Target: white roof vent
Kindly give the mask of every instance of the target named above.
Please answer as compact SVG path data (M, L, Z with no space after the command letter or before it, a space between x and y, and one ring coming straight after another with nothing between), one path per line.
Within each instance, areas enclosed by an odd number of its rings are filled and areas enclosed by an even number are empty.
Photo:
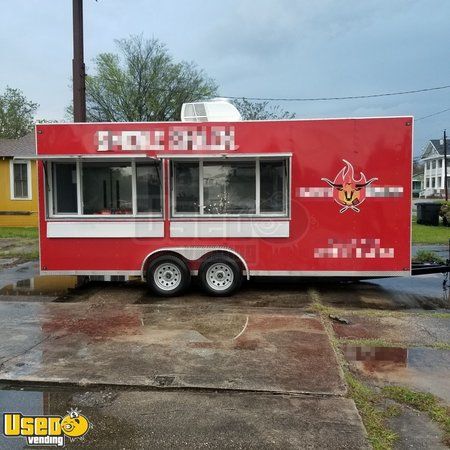
M181 111L181 122L233 122L242 120L240 113L234 105L223 99L213 101L189 103L183 103Z

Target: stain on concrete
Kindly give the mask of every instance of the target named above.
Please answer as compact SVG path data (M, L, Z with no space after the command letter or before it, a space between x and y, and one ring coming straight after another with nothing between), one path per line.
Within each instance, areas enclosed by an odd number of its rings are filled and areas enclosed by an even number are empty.
M1 302L0 307L0 380L42 381L93 384L139 385L160 387L157 376L175 377L171 387L248 390L255 391L300 392L343 394L345 388L334 352L319 318L293 310L276 314L255 308L242 309L238 312L224 312L219 309L172 308L138 305L104 305L85 303L13 303ZM16 340L10 341L13 333Z

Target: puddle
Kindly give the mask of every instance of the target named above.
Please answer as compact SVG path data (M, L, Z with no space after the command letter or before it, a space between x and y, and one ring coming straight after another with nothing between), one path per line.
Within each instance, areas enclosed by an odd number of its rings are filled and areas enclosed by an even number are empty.
M360 372L376 380L403 385L425 392L430 392L450 403L450 361L450 351L425 348L397 348L358 346L348 344L342 346L345 358Z
M41 295L50 296L61 296L67 294L72 289L78 288L86 283L86 277L76 276L37 276L27 279L19 280L14 283L7 285L0 289L0 295L8 296L15 295L24 296L22 295L37 296Z

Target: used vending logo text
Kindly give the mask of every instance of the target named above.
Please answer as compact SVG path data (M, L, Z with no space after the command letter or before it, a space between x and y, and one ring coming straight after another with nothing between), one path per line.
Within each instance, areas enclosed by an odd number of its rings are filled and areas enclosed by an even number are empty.
M5 437L10 438L24 437L28 446L51 446L64 447L68 436L72 441L78 439L83 440L91 425L88 419L76 409L71 409L64 417L53 415L31 416L24 415L16 412L3 413L3 433Z

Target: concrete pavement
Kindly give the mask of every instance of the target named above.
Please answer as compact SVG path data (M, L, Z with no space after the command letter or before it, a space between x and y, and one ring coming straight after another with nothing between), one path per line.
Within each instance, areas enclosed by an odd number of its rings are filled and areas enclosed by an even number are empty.
M164 386L194 388L329 394L344 394L345 389L336 358L322 324L316 316L296 310L269 312L248 308L226 311L213 308L203 310L187 307L164 307L137 305L104 305L48 303L17 303L1 302L0 307L0 380L42 382L146 386Z

